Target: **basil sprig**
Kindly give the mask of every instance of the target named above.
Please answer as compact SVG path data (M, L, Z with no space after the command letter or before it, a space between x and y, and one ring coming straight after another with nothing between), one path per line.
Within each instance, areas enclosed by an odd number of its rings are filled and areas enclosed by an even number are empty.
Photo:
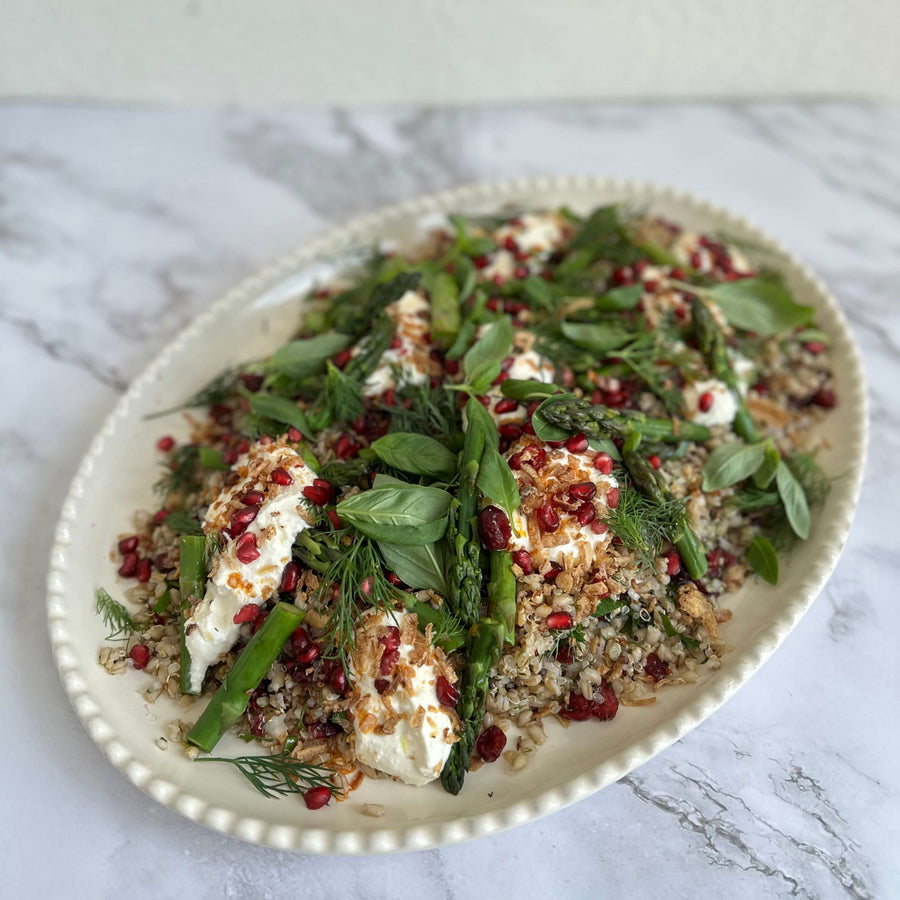
M453 478L458 467L457 455L436 440L425 435L400 432L393 432L377 440L370 446L377 456L392 467L401 471L448 480Z
M508 356L512 350L513 332L511 320L507 316L503 316L493 323L466 353L463 359L463 369L466 383L463 388L473 394L480 394L487 390L500 373L502 360Z
M810 515L808 502L803 487L783 460L778 463L775 474L775 479L778 492L783 504L788 521L796 535L804 540L808 539L810 527Z
M388 481L382 475L371 489L352 496L340 502L337 507L339 517L346 520L366 536L394 544L409 545L424 545L438 540L446 533L447 517L452 497L445 491L437 488L403 483L392 479Z
M451 594L447 576L449 565L449 551L445 540L419 545L406 545L394 544L384 541L378 541L378 546L388 569L396 574L401 580L414 589L429 589L446 598Z
M736 443L722 445L713 451L703 469L703 482L702 487L704 491L716 491L735 484L753 475L766 460L766 448L764 444L750 444Z
M763 536L759 535L751 540L747 550L747 560L753 571L770 584L774 585L778 582L779 569L776 551L770 541Z
M267 388L282 378L294 381L319 373L324 367L327 360L350 345L352 337L336 332L330 332L305 339L295 340L281 347L263 364L267 375L263 386Z
M506 460L498 451L491 446L485 446L476 481L476 485L479 491L493 503L501 507L507 514L511 521L514 511L522 504L516 480Z
M577 346L603 355L607 353L621 348L634 339L635 335L634 331L616 324L607 324L564 321L559 325L563 336Z
M315 436L307 420L305 413L292 401L284 397L264 394L254 394L249 397L250 410L253 414L266 418L283 425L292 426L298 429L304 436L310 438Z

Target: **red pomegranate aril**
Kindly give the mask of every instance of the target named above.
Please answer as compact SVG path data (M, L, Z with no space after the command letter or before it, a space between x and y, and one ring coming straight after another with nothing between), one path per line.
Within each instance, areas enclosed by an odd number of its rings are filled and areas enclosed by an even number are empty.
M679 268L673 268L670 273L670 277L675 280L683 281L686 276L684 271Z
M530 273L528 267L523 265L515 267L513 274L516 279L524 279L528 277Z
M517 440L521 435L522 430L520 425L512 423L509 423L498 426L498 432L500 437L506 440L511 441Z
M617 508L619 501L619 492L618 488L615 487L608 489L605 500L608 508L613 509Z
M259 506L265 501L265 495L260 491L252 490L245 493L241 498L242 503L247 506Z
M505 249L512 253L516 253L519 249L518 245L515 240L512 236L507 236L504 241L503 245Z
M613 282L616 286L623 286L631 284L634 279L634 272L630 266L623 266L613 272L612 278Z
M657 289L658 285L657 281L653 279L648 279L644 281L644 287L645 291L649 293L653 293Z
M573 662L574 658L573 650L569 644L561 644L556 651L556 658L562 665L569 665Z
M654 469L659 469L661 465L661 458L657 455L654 454L647 457L648 461Z
M613 467L613 459L607 452L600 452L595 455L593 463L594 467L604 475L608 475L612 473Z
M328 504L332 498L332 491L329 484L328 489L315 485L304 487L302 491L303 496L318 506L324 506Z
M385 576L387 581L394 586L398 587L404 584L397 574L393 572L387 572Z
M596 534L601 535L608 533L608 526L605 522L596 519L590 523L591 531Z
M338 664L331 673L328 679L328 684L337 694L342 695L346 694L350 687L348 678L342 665Z
M565 448L572 453L581 453L588 449L588 439L583 433L579 433L567 439L564 443Z
M389 689L390 685L390 679L379 678L374 680L374 686L376 690L380 695L385 693Z
M444 369L446 373L450 375L456 375L459 371L459 364L458 360L454 359L445 359L444 364Z
M495 406L494 411L498 414L505 414L511 412L516 411L519 405L517 401L511 398L505 398L498 401Z
M449 682L444 676L438 676L436 682L436 693L439 703L444 706L451 707L456 707L460 698L460 694L456 687Z
M163 452L169 452L175 447L175 441L173 437L167 435L167 436L160 437L156 444L157 449Z
M571 628L573 624L573 619L572 615L566 612L552 612L547 617L545 621L548 629L555 630L565 630Z
M583 527L588 525L594 522L596 518L596 510L592 502L588 501L578 508L575 513L578 524Z
M399 650L401 642L400 629L396 626L388 626L386 632L377 640L389 651Z
M543 578L545 582L554 583L559 573L563 571L563 566L555 562L550 562L548 571L543 574Z
M238 560L243 564L248 564L254 561L260 557L260 552L257 546L257 539L255 534L251 533L245 533L236 539L236 555Z
M292 633L290 638L292 651L295 656L301 653L310 646L311 640L308 632L305 627L300 626Z
M294 655L297 662L303 665L308 665L314 662L320 655L320 648L316 643L311 643L310 645Z
M140 561L137 553L127 553L124 557L122 562L118 570L118 574L123 577L130 578L136 575Z
M595 700L590 703L591 714L595 717L603 721L611 720L617 714L619 703L617 697L612 687L605 680L600 682L599 686L600 700ZM595 696L599 688L595 686Z
M693 251L690 256L690 263L693 268L698 270L702 268L703 263L703 259L701 255L698 251Z
M389 649L385 648L382 655L379 667L379 671L381 675L386 676L390 675L398 661L400 656L399 649Z
M136 573L137 580L141 583L146 583L150 578L152 571L152 561L148 558L143 558L139 560Z
M236 449L229 449L222 452L222 459L225 464L229 465L233 465L237 460L239 455Z
M302 433L295 427L291 426L288 431L288 440L292 443L296 443L301 441L303 437Z
M255 621L258 616L260 611L258 605L253 603L243 605L234 616L233 619L234 624L242 624Z
M351 349L347 348L336 354L332 359L332 361L336 368L341 369L341 370L346 367L352 357Z
M317 810L327 805L330 801L332 797L332 793L331 789L325 786L319 786L308 789L304 794L304 801L307 808L311 810Z
M498 725L492 725L483 730L476 740L476 751L481 759L486 763L490 763L496 761L502 753L506 745L507 741L506 735Z
M252 634L255 634L262 626L268 617L269 612L265 610L261 610L259 614L252 624L251 629Z
M486 308L490 311L495 312L500 310L502 304L500 298L495 297L488 300L486 304Z
M315 740L323 740L338 734L341 732L340 726L334 722L328 721L321 722L317 721L303 721L309 737Z
M336 510L332 509L327 511L327 515L332 526L336 530L340 530L342 526L339 516Z
M154 514L153 519L154 524L161 524L167 519L169 515L169 511L166 509L160 509Z
M597 486L592 482L587 481L573 484L569 489L569 493L572 499L586 501L593 499L597 492Z
M654 682L658 682L664 678L669 674L669 665L660 659L656 653L651 652L645 659L644 669L645 673L651 677Z
M670 550L665 554L667 561L667 575L672 576L677 575L681 571L682 565L682 561L679 552L675 550Z
M804 349L813 354L816 355L823 353L826 349L826 345L822 342L816 341L809 341L804 344Z
M481 540L486 549L493 551L503 550L507 545L511 537L511 526L507 514L497 506L491 505L484 508L479 515L478 529Z
M550 533L555 532L559 527L560 522L558 514L552 505L547 502L537 509L537 517L541 530Z
M345 434L339 438L335 448L335 453L338 458L343 460L351 458L357 455L359 451L359 446L349 435Z
M701 412L705 412L709 411L713 404L714 400L713 394L710 392L705 392L700 395L698 402L698 407Z
M823 388L816 392L811 401L816 405L820 407L829 409L835 407L837 400L835 392L832 390Z
M270 478L273 483L283 486L287 486L293 484L294 480L292 476L282 467L279 466L271 472Z
M137 644L131 648L129 655L133 663L135 669L144 669L148 664L150 657L150 650L148 646L143 644Z
M227 406L219 404L220 405L213 405L210 409L210 417L218 424L222 426L229 426L232 421L232 411Z
M118 549L121 554L124 555L134 552L137 548L139 540L138 536L134 535L123 539L118 542Z
M243 533L246 529L255 519L258 513L258 507L244 507L233 514L231 518L228 530L232 537L237 537Z
M524 550L518 550L513 552L512 557L513 563L521 569L524 575L532 574L533 568L531 557L528 551Z
M607 393L606 398L606 405L615 408L619 408L628 404L629 396L625 391L612 391Z
M584 697L581 693L573 693L570 694L567 704L560 713L563 717L572 721L586 721L592 716L592 710L591 701Z

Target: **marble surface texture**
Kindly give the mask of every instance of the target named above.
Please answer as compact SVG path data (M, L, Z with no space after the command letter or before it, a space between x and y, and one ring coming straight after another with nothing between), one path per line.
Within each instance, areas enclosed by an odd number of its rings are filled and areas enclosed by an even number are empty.
M569 896L899 897L900 803L897 636L900 617L893 577L898 551L896 458L900 455L900 322L895 287L900 281L900 109L859 105L602 106L557 104L515 108L252 113L15 106L0 107L0 427L2 607L7 626L0 631L4 785L0 816L0 894L23 897L370 897ZM245 845L186 821L140 794L99 754L69 708L50 658L44 615L44 578L54 522L69 482L94 432L129 382L180 328L239 278L326 226L386 203L470 181L552 171L610 173L668 182L711 197L751 217L809 262L840 298L863 350L870 381L873 433L860 510L840 566L812 610L763 670L724 708L669 751L590 799L535 824L467 845L399 857L352 859L300 857Z

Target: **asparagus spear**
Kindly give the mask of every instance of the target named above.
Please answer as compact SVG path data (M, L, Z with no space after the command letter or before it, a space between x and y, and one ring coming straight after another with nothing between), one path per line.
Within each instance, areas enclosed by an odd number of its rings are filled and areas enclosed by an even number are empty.
M696 296L692 303L692 321L699 348L706 358L707 363L713 375L729 387L737 405L737 412L733 424L734 432L750 444L760 441L760 436L753 420L743 401L739 387L739 383L727 353L724 335L705 302Z
M179 586L181 601L179 629L180 637L180 689L183 694L198 693L191 690L190 666L191 662L185 639L185 622L190 613L191 608L190 597L201 599L205 593L206 571L205 559L207 539L203 536L185 535L180 538L180 571Z
M647 440L677 443L684 441L702 442L709 439L710 431L707 427L679 420L651 418L640 412L629 410L614 410L601 405L594 405L584 398L559 398L549 397L539 408L538 413L549 423L572 433L583 432L589 439L598 440L614 436L626 439L630 434L637 433Z
M461 317L459 290L454 277L445 272L439 272L430 280L429 289L431 305L431 336L441 346L446 348L452 345L460 329Z
M671 501L673 497L657 472L645 456L625 446L622 451L623 461L635 487L654 503L661 504ZM697 579L705 575L708 569L708 564L702 545L686 520L679 534L668 535L679 552L686 569L692 579Z
M490 579L488 587L489 607L489 615L504 627L504 638L507 643L513 643L515 638L516 612L516 580L512 570L512 555L507 551L491 551L490 556Z
M260 628L250 639L201 716L186 736L186 740L206 752L211 752L220 739L245 711L249 702L250 695L258 686L281 651L285 642L302 621L305 613L296 607L282 602L277 602Z

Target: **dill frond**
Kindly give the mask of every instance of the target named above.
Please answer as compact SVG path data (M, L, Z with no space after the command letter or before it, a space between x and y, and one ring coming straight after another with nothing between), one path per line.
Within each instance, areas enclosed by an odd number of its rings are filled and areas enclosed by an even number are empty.
M198 757L194 762L223 762L233 765L253 786L260 793L269 799L289 794L302 793L314 787L326 786L333 789L332 778L334 773L327 767L315 765L292 758L288 752L277 755L265 756L248 756L232 758L212 757Z
M109 632L105 640L125 640L139 628L124 606L119 602L113 599L105 589L99 588L96 593L95 610L102 619Z

